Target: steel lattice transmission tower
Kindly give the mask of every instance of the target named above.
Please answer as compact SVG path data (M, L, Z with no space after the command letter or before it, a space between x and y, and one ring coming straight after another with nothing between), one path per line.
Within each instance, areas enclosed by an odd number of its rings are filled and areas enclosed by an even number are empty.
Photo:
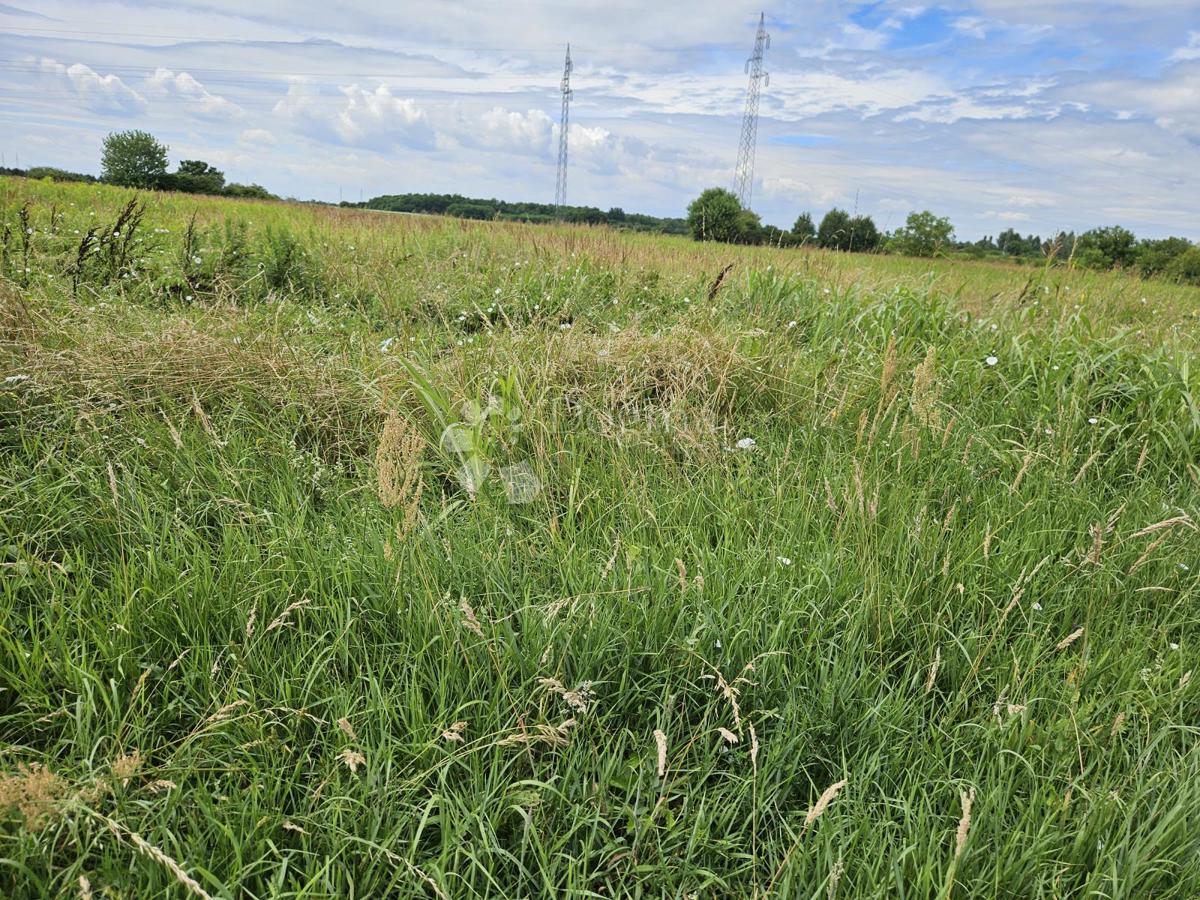
M770 38L765 29L765 17L761 13L753 53L746 63L745 69L749 76L745 107L734 181L734 191L744 208L749 209L752 195L754 162L758 123L758 111L761 87L769 85L769 75L763 71L764 52L770 45Z
M572 62L568 43L566 53L563 75L561 82L561 114L555 201L556 212L565 206L566 196L568 152L569 103L573 93L570 87L570 77L572 70Z

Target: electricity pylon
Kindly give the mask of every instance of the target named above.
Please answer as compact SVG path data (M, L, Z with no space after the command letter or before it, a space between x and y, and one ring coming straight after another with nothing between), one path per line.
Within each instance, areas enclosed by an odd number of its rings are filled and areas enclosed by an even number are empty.
M753 184L753 173L758 121L758 111L761 86L769 85L769 75L763 71L764 50L770 47L770 38L765 30L764 17L761 13L753 53L746 63L745 70L749 76L745 107L734 181L734 190L743 208L750 209Z
M561 113L555 201L556 213L560 212L566 201L568 150L569 105L572 94L570 83L570 77L572 70L572 62L568 43L566 53L563 75L561 82Z

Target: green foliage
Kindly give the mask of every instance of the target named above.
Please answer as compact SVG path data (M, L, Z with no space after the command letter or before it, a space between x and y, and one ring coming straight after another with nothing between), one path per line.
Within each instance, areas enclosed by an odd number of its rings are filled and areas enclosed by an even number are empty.
M375 197L361 205L366 208L400 212L439 214L471 219L486 220L493 219L541 223L558 221L581 224L604 224L620 230L677 234L687 234L685 220L628 213L619 208L610 209L607 213L595 207L568 206L558 210L551 204L523 202L511 202L494 199L469 198L460 195L440 194L402 194ZM344 206L355 206L360 204L343 203Z
M849 240L849 245L847 249L858 252L871 252L878 248L882 240L882 237L872 218L866 215L862 215L851 218L848 224Z
M1200 896L1200 692L1194 649L1200 642L1199 289L1112 272L864 254L806 253L560 226L552 242L532 228L433 220L191 195L147 194L143 220L127 189L0 178L0 233L8 234L0 300L0 897L61 897L223 897L1147 897L1187 900ZM545 489L523 504L492 488L490 471L526 460ZM106 229L122 239L89 252L76 296L70 282L79 242ZM388 458L382 437L397 422L412 426L404 455ZM385 463L405 502L385 507L379 488ZM465 462L486 488L468 492L454 473Z
M109 134L103 142L101 166L101 180L120 186L147 189L157 188L163 182L167 167L167 147L159 142L150 133L139 130L129 130Z
M811 215L807 212L803 212L797 218L791 230L791 232L797 244L806 244L813 243L817 237L817 230L815 226Z
M939 217L928 211L909 213L905 226L896 230L890 242L890 248L895 252L917 257L932 257L943 253L953 239L954 229L948 218Z
M755 221L746 216L736 195L726 189L711 188L706 190L687 207L687 222L690 233L695 240L731 243L744 243L745 228Z
M1112 226L1090 230L1079 236L1076 254L1076 259L1079 264L1095 268L1129 267L1133 265L1136 259L1136 238L1132 232L1120 226Z
M1167 277L1177 282L1195 285L1200 285L1200 247L1192 246L1187 250L1174 257L1164 271Z
M182 160L175 173L164 176L161 185L162 189L190 193L221 194L225 186L225 176L223 172L200 160Z
M1172 237L1159 240L1145 240L1138 243L1136 251L1136 264L1143 277L1150 277L1163 274L1176 258L1192 249L1194 245L1185 238Z
M818 231L818 243L822 248L836 250L848 250L852 247L851 215L843 209L835 208L826 213L821 222Z
M249 199L272 200L279 200L278 196L270 192L260 185L255 184L247 185L235 183L227 183L220 192L225 196Z
M25 171L25 177L33 179L40 179L47 178L53 181L68 182L95 183L96 177L87 174L72 172L58 168L46 166L35 166Z

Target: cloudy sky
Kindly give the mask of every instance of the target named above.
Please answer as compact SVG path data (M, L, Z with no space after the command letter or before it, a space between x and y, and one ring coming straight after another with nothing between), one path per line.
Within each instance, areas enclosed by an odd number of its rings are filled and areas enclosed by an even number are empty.
M0 148L9 166L47 164L96 173L101 139L111 129L147 128L170 146L172 159L203 158L225 169L230 180L259 183L280 194L336 201L389 193L428 191L550 202L554 195L559 83L565 43L575 59L568 202L678 216L705 186L731 186L746 85L745 65L762 1L718 0L582 3L523 0L377 3L304 0L0 0ZM910 210L928 208L951 217L963 237L973 238L1011 228L1039 233L1121 223L1146 236L1200 236L1200 8L1199 0L983 0L842 2L808 0L767 6L769 85L763 90L753 205L766 221L788 227L801 210L820 214L835 205L872 214L881 227L895 228Z

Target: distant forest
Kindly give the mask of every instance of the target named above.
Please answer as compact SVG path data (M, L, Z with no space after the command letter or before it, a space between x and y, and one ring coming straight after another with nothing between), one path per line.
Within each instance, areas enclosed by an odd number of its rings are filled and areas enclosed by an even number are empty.
M682 235L690 234L686 220L681 218L661 218L643 214L629 213L615 207L605 211L595 207L579 206L565 206L560 211L551 204L528 202L511 202L494 199L471 198L456 194L410 194L384 195L359 203L343 202L341 206L398 212L440 214L470 219L533 222L565 221L572 223L606 225L613 228L635 231Z

